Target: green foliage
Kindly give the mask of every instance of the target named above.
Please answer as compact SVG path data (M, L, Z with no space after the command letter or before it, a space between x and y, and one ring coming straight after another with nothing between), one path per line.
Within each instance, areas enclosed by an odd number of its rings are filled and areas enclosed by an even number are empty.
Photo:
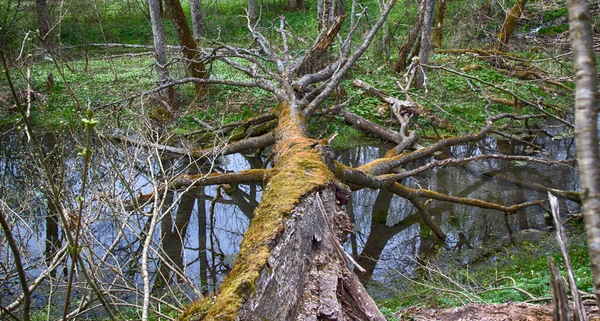
M540 28L538 32L541 35L553 35L565 32L569 30L569 26L566 22L565 24L561 24L556 26L552 26Z
M561 7L563 8L558 8L553 10L545 11L543 14L543 21L545 22L549 22L557 19L562 17L566 17L568 13L568 9L565 7Z

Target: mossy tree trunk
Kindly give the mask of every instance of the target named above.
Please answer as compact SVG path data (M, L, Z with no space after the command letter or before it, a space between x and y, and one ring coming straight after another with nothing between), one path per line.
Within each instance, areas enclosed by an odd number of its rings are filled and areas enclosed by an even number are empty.
M191 76L195 78L204 79L208 77L205 65L200 59L197 46L192 33L187 22L183 9L179 0L164 0L166 10L176 32L179 42L182 47L183 55L186 61L187 69ZM196 92L201 96L204 92L204 84L195 81Z
M508 42L512 34L516 27L516 23L523 13L526 5L527 0L517 0L513 6L509 11L503 24L497 36L497 41L494 48L497 51L502 51Z
M265 180L265 187L262 199L241 245L240 252L232 270L223 282L216 300L210 303L210 308L202 313L202 303L189 311L187 319L222 320L290 320L315 318L320 319L351 320L385 320L352 271L341 244L351 228L347 217L336 201L341 194L350 192L337 182L327 163L329 155L327 147L317 140L308 138L306 119L298 109L289 103L280 103L278 107L279 125L275 131L276 141L274 148L275 166Z
M397 59L394 63L392 69L396 72L400 73L404 73L407 66L410 64L409 59L409 55L414 46L419 34L420 34L423 20L423 12L425 5L425 0L422 0L418 10L417 17L407 39L405 43L400 47Z
M435 23L432 36L432 44L433 48L442 48L442 36L443 24L445 16L445 12L447 3L447 0L439 0L439 4L437 8Z

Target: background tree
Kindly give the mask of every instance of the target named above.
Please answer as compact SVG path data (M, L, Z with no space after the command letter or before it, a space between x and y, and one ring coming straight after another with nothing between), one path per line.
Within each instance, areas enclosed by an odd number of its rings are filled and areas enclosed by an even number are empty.
M198 48L193 35L190 29L180 2L179 0L164 0L166 10L172 23L180 43L187 68L191 77L202 79L209 77L204 63L200 58L198 54ZM204 86L200 83L195 83L196 91L197 95L202 95L204 92Z
M46 39L49 35L51 27L51 23L50 16L48 9L47 0L36 0L36 7L38 27L39 33L42 38Z
M167 57L165 39L160 12L160 0L148 0L149 9L152 28L153 39L154 45L155 67L158 77L158 82L159 86L165 85L170 79L167 67ZM175 96L173 87L168 86L160 92L169 112L173 112L176 107Z
M429 61L429 57L431 53L432 46L431 39L435 6L435 0L425 0L424 12L423 17L423 26L421 36L421 44L419 54L419 66L415 70L415 88L420 89L424 84L426 76L426 69L425 65L427 65Z
M579 175L581 183L583 210L586 226L590 260L594 283L594 293L596 297L596 302L600 307L600 155L597 124L598 118L598 83L594 49L594 39L589 4L586 0L571 0L567 2L569 13L569 34L573 51L575 75L575 104L577 156L579 167Z
M202 15L201 0L190 0L191 17L192 21L192 26L194 38L197 43L204 35L204 28L205 28Z
M432 40L432 46L435 48L442 48L442 36L443 24L445 16L446 6L447 0L439 0L439 4L437 8L437 11L435 19L435 25L433 29Z

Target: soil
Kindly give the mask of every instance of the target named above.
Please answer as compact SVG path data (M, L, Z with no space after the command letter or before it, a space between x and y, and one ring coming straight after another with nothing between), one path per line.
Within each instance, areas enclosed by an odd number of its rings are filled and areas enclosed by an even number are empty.
M553 321L553 314L552 305L537 305L526 303L483 304L475 303L459 307L443 309L430 309L415 307L407 308L396 313L396 317L400 320L413 321L470 321L474 320L497 321ZM587 299L584 303L589 321L600 321L600 312L594 301Z

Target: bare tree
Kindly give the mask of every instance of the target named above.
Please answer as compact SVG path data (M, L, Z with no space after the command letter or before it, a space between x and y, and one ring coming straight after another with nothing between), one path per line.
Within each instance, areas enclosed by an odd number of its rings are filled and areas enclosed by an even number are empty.
M40 36L45 39L48 37L51 29L51 22L47 2L46 0L36 0L36 8L38 25L38 29Z
M167 58L165 38L162 23L162 19L160 13L160 0L149 0L148 2L152 27L152 31L154 44L155 66L158 77L158 82L159 86L167 83L170 79L167 67ZM167 87L161 91L161 94L169 112L173 112L173 108L175 103L174 99L175 99L174 91L172 87Z
M204 28L205 28L203 19L202 15L201 2L200 0L191 0L190 3L192 26L194 38L197 43L204 35Z
M590 255L590 261L594 284L594 292L597 303L600 307L600 159L598 143L598 84L595 54L593 46L594 42L589 4L586 0L569 0L568 4L570 27L569 33L573 52L576 91L575 92L575 109L576 125L575 129L577 149L577 155L582 194L583 211L586 225L588 246Z
M172 23L179 40L179 42L182 47L183 56L185 57L187 69L192 77L204 79L208 77L205 65L198 55L198 48L188 24L183 10L179 0L164 0L166 10ZM195 83L197 94L201 95L205 91L201 83Z
M426 78L424 65L427 65L431 54L432 46L432 33L435 4L435 0L425 0L422 34L421 35L421 44L419 54L419 67L415 68L415 87L419 89L423 86Z

